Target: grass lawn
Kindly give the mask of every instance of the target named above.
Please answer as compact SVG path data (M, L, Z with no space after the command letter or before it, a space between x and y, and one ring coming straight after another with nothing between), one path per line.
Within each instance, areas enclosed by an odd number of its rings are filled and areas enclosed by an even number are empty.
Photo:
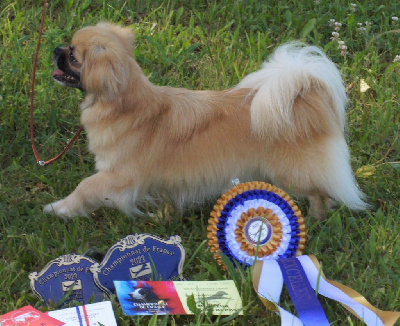
M135 57L153 83L193 89L225 89L238 83L243 76L258 69L274 48L285 41L299 39L322 47L342 72L349 93L348 120L348 139L352 155L352 165L359 183L373 207L370 211L355 213L339 206L322 222L307 218L308 239L305 254L315 254L321 262L327 278L339 281L364 295L371 304L383 310L400 310L400 264L399 183L400 67L399 48L400 22L394 18L400 15L400 5L396 0L359 2L354 7L348 1L309 0L299 1L225 0L218 1L192 0L63 1L49 1L38 65L35 101L36 142L42 159L48 159L60 151L79 126L79 102L83 99L80 91L59 86L51 78L53 48L68 42L73 32L82 27L104 20L131 26L136 34ZM44 311L45 307L31 291L28 276L31 271L39 271L51 260L68 253L84 254L99 260L111 245L127 235L137 233L151 233L163 238L180 234L187 254L183 275L190 280L234 279L242 297L245 308L244 315L230 321L208 315L163 317L124 317L114 297L113 304L119 325L173 324L180 325L240 324L247 325L280 325L279 317L266 310L253 291L250 276L236 272L226 273L218 267L205 243L207 222L213 203L208 203L179 215L175 214L170 204L144 205L144 217L130 218L115 210L101 209L88 218L77 218L67 221L42 213L43 206L69 194L83 178L94 173L94 161L87 149L84 133L62 160L44 168L35 163L29 139L29 101L33 57L36 45L43 1L2 0L0 6L0 295L0 314L29 304ZM363 325L360 321L337 303L320 298L331 325ZM285 293L280 306L293 311L289 297ZM306 215L307 202L300 200L299 205ZM171 216L167 223L162 218Z

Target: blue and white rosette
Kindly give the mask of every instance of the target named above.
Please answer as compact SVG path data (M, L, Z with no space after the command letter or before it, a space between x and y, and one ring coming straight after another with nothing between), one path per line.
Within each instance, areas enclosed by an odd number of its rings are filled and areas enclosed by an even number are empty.
M400 313L395 311L382 311L373 306L359 293L337 282L327 279L323 273L316 257L309 255L302 255L306 239L306 234L304 220L299 209L288 195L280 189L269 184L261 182L251 182L237 185L221 197L217 202L209 220L208 231L208 243L218 263L222 266L221 254L228 256L231 260L246 266L254 265L252 270L253 286L260 299L269 310L275 311L281 316L281 325L302 326L329 326L330 324L317 297L316 293L336 301L343 305L347 310L363 321L369 326L393 326L400 317ZM284 283L297 311L298 317L278 305Z
M284 191L272 185L261 182L250 182L237 185L222 196L217 202L209 220L208 231L209 246L219 264L222 264L220 253L227 256L232 260L248 266L252 265L255 260L265 260L294 257L303 253L306 236L304 220L298 207Z

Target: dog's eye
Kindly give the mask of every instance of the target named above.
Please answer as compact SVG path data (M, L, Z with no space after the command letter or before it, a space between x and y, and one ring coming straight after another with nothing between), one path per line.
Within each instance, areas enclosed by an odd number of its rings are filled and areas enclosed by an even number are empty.
M69 61L72 62L77 62L77 61L71 49L69 52Z

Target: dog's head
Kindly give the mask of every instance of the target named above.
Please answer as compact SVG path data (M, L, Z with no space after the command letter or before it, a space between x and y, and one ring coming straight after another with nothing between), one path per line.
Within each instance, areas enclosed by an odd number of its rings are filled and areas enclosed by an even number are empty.
M69 46L65 47L57 47L54 51L54 55L53 59L57 68L52 74L53 79L65 86L77 88L89 93L106 96L110 99L117 97L126 86L131 69L130 63L133 59L132 50L134 37L131 29L121 27L107 23L99 23L95 26L87 27L82 29L75 33Z
M129 293L130 298L136 301L151 302L157 302L159 299L157 295L153 292L151 288L145 288L139 288L134 290L133 292Z

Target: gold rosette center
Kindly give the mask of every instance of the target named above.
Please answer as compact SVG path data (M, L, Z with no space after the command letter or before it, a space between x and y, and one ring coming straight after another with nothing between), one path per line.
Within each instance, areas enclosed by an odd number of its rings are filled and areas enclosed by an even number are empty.
M282 226L278 218L271 209L266 209L263 207L259 207L256 209L252 208L241 214L241 218L236 223L237 228L235 229L236 240L241 246L241 250L247 252L248 255L253 256L257 256L260 258L272 254L280 244L282 239Z

